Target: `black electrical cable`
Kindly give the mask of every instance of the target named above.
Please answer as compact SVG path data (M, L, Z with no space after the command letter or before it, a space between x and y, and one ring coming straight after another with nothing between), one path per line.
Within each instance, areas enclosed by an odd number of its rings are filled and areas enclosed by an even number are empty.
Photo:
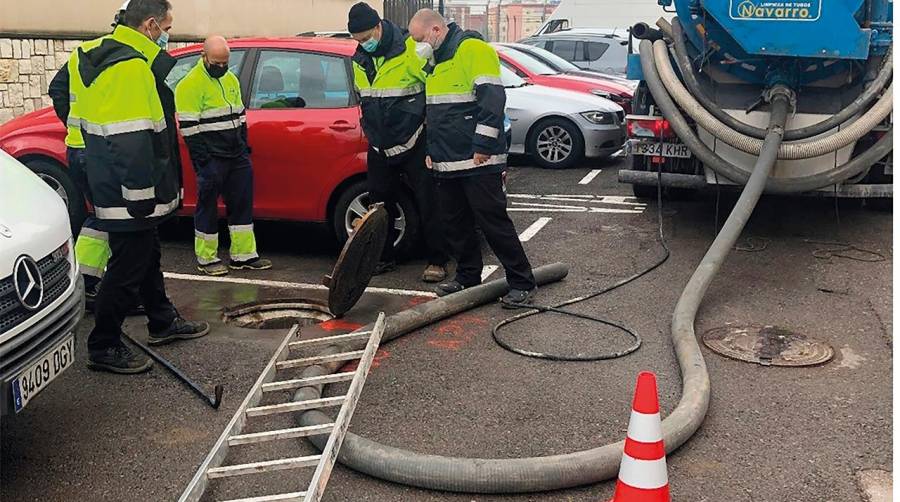
M657 197L658 241L665 252L663 256L651 266L608 287L581 297L573 298L552 306L528 305L521 306L530 310L502 321L493 327L492 334L493 340L502 348L513 353L527 357L558 361L595 361L619 358L631 354L641 346L642 340L640 336L632 330L625 326L605 319L561 309L563 307L583 302L613 291L630 283L650 273L666 262L670 256L670 251L667 245L663 228L661 164L657 164ZM612 327L631 337L635 341L627 348L619 351L602 354L586 354L563 355L532 351L515 347L500 337L499 332L503 327L533 316L549 312L555 313L592 321Z

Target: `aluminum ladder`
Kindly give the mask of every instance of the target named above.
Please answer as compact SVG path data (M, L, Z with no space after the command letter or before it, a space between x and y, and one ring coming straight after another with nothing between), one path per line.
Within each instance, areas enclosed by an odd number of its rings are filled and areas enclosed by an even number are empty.
M228 502L260 502L289 501L320 502L330 476L385 328L385 314L380 313L372 331L364 331L341 335L291 342L299 330L299 325L293 326L259 377L181 496L178 502L199 502L212 479L232 477L283 470L316 467L315 472L307 490L229 500ZM236 465L223 465L230 447L311 436L329 434L326 446L319 455L277 459ZM253 417L332 407L342 406L334 423L245 434L241 432L248 420ZM265 393L346 381L351 381L347 394L341 396L263 406L259 406ZM280 381L274 380L278 370L310 366L322 363L349 361L359 360L357 370L315 377ZM368 339L365 349L330 355L289 359L291 350L329 346Z

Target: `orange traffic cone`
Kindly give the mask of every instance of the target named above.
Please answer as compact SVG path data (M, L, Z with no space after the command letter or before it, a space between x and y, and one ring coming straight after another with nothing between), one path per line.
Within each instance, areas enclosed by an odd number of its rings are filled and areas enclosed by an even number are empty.
M638 377L629 425L615 493L611 502L670 502L670 498L664 444L662 438L662 432L658 398L656 376L650 372L641 372Z

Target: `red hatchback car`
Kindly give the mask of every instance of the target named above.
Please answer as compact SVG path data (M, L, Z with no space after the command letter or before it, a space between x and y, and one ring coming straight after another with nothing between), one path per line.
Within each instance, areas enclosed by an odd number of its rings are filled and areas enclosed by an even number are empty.
M366 141L360 126L360 110L353 84L351 58L358 44L354 41L329 38L283 38L279 39L240 39L231 41L231 69L240 79L247 115L248 133L255 173L255 218L262 220L284 220L329 223L341 243L346 239L355 221L366 211L368 195L366 189ZM0 126L0 148L27 165L47 182L68 202L73 226L79 226L86 214L82 196L65 172L65 129L50 107L18 118ZM418 214L410 193L399 202L402 216L396 223L401 232L397 245L405 247L415 242L419 224ZM201 45L171 51L178 61L166 81L172 89L199 60ZM181 155L184 167L185 200L182 215L192 215L196 202L196 181L186 147L182 141Z
M616 77L607 78L588 76L584 73L574 74L565 73L558 71L539 59L521 50L516 49L512 44L492 44L497 51L502 64L523 79L531 83L552 87L587 93L609 99L623 108L626 114L630 113L633 94L633 87Z

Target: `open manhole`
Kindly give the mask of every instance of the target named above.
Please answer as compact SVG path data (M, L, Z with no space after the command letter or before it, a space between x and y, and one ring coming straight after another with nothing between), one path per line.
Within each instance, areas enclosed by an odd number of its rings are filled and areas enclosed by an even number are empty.
M223 320L228 325L251 329L290 329L293 325L298 324L302 327L317 324L334 319L327 307L311 300L301 299L283 299L266 302L256 302L237 306L225 310L223 314Z
M831 360L834 354L833 348L827 343L787 329L774 326L727 324L704 333L702 338L705 345L716 353L735 359L767 366L778 366L797 367L823 364Z
M359 301L370 281L387 238L389 216L382 204L375 204L358 222L353 234L344 246L331 274L324 277L323 283L329 290L327 305L315 300L300 298L292 298L250 303L224 309L223 318L224 324L251 329L273 329L286 330L298 323L301 328L341 317Z

